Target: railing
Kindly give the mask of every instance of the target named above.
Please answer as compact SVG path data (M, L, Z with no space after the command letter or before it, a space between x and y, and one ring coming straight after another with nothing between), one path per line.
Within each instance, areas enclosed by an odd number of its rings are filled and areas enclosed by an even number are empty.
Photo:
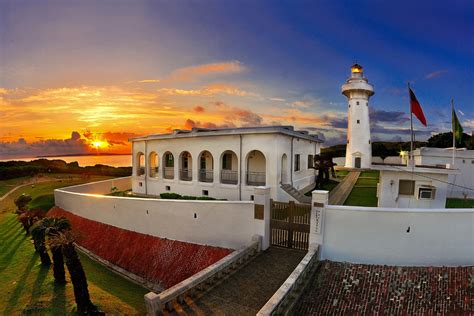
M159 167L151 167L150 170L150 177L158 177L159 173Z
M238 182L238 173L237 171L229 170L221 170L221 183L228 184L237 184Z
M163 176L166 179L173 179L174 177L174 167L164 167L163 170L164 171Z
M311 278L311 274L315 271L317 264L318 245L311 244L308 252L302 260L286 280L274 294L260 310L256 316L284 315L291 314L291 309L298 299L300 295Z
M145 167L139 167L137 171L137 175L140 176L144 175L145 173Z
M215 172L211 169L200 169L199 172L199 181L202 182L213 182L213 172Z
M173 302L183 303L185 296L195 296L197 290L206 291L207 287L212 286L226 275L233 272L241 265L253 258L261 249L262 236L255 235L252 239L252 243L248 246L233 252L217 262L211 265L183 281L158 294L150 292L144 296L148 316L163 315L163 310L174 311Z
M265 186L266 182L266 173L264 172L247 172L247 182L246 180L247 185L256 186Z
M192 169L184 168L182 169L180 169L180 180L189 181L193 180L192 179Z

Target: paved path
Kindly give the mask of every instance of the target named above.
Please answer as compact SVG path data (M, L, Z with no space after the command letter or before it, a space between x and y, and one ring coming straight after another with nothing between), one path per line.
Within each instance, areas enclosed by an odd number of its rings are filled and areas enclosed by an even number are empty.
M1 198L0 196L0 201L2 201L6 198L12 193L18 189L22 187L36 184L44 182L53 181L50 179L48 180L39 181L33 182L25 183L17 186L12 189L4 194Z
M272 247L259 255L245 266L200 296L193 299L187 297L182 305L176 306L176 310L171 315L255 315L271 297L296 267L307 252L304 251Z
M343 205L349 195L359 176L361 172L359 171L350 171L345 177L329 194L329 205Z

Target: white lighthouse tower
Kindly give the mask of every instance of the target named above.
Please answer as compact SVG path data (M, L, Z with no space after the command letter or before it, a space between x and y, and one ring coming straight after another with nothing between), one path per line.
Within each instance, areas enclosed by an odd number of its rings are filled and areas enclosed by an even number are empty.
M370 97L374 94L374 89L372 85L368 83L368 79L364 77L362 65L354 64L351 68L351 74L341 89L343 94L348 98L348 120L347 139L345 167L352 168L369 168L371 164L372 158L369 113L369 106L368 102Z

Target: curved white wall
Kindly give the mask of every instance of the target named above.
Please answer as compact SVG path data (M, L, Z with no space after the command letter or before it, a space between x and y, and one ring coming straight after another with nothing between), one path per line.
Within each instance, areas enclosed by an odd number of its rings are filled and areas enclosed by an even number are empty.
M154 236L198 244L237 249L248 244L256 234L264 236L265 232L264 221L254 219L254 201L202 201L168 200L106 196L98 194L110 193L110 188L118 185L122 188L130 188L131 178L122 178L117 180L109 180L55 190L55 204L59 207L76 215L92 220L124 229Z

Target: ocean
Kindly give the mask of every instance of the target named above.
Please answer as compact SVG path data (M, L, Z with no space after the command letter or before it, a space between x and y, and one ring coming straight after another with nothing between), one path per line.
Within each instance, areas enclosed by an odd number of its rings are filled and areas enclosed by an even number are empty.
M101 164L116 167L127 167L132 166L132 154L126 155L109 155L87 156L68 156L46 157L20 158L0 159L0 162L15 160L18 161L30 161L43 158L50 160L55 160L57 159L62 160L68 163L76 161L78 162L79 166L83 167L88 166L93 166L97 164Z

